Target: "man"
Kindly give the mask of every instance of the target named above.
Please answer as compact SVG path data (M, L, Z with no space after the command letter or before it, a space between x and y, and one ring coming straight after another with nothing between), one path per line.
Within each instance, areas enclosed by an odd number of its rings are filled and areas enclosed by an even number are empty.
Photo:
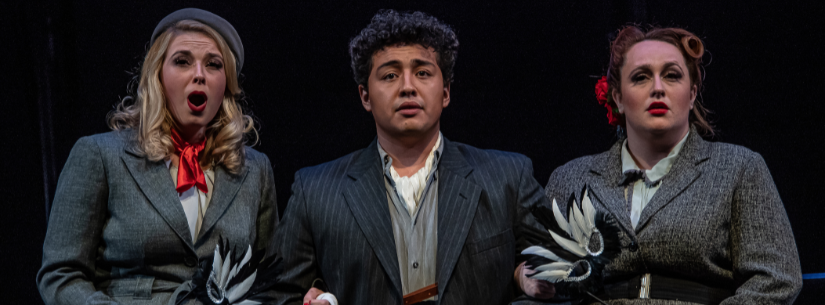
M458 42L452 29L435 18L419 12L401 14L386 9L373 16L372 23L350 42L351 62L363 107L375 118L377 137L368 147L331 162L303 169L296 173L290 199L276 239L286 267L279 280L294 291L283 291L278 302L324 304L331 300L328 293L319 298L320 290L315 288L304 294L312 285L328 291L342 304L403 304L405 297L423 289L416 299L445 304L505 304L512 300L520 282L530 295L546 297L549 284L525 278L516 261L516 242L531 205L547 204L541 188L532 176L532 165L529 159L519 154L480 149L450 141L440 133L440 114L450 104L450 88Z

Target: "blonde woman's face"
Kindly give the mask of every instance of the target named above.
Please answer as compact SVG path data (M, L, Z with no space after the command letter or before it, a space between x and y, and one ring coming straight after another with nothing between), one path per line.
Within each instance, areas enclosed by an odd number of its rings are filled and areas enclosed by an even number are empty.
M689 114L696 96L696 86L691 84L689 72L683 56L677 47L669 43L653 40L647 40L638 43L631 47L626 54L624 64L621 70L621 87L620 92L613 92L613 97L620 112L625 116L628 131L636 133L660 134L672 132L683 136L689 128Z
M187 140L194 139L199 140L202 136L208 123L213 119L221 106L226 88L226 77L224 69L224 60L215 42L206 35L196 32L185 32L174 37L167 50L162 69L161 78L166 98L166 105L179 127L183 137Z

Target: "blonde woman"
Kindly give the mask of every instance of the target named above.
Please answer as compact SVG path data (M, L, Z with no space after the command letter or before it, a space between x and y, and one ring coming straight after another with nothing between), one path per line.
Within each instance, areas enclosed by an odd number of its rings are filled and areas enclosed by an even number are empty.
M134 101L126 100L108 117L112 132L82 138L76 143L60 176L44 246L43 263L37 277L38 288L46 304L168 304L193 302L191 279L200 261L212 255L217 242L222 238L242 251L249 245L255 250L268 248L278 219L271 164L265 155L245 146L248 135L256 136L252 119L243 112L237 101L242 96L237 77L243 63L243 48L235 28L221 17L199 9L182 9L164 18L154 31L148 52L143 63Z

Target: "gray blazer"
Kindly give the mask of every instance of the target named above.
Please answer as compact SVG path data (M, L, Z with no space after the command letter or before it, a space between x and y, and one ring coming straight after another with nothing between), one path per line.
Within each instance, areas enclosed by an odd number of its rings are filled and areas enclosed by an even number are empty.
M42 266L37 276L38 287L45 304L166 304L177 293L186 292L199 260L212 255L219 237L226 238L241 251L251 244L254 250L269 246L278 219L272 169L267 156L250 148L246 149L246 165L240 175L231 175L220 166L215 169L214 192L203 220L202 228L196 241L192 240L188 224L171 176L164 162L152 162L134 152L131 129L83 137L76 143L60 176L45 238Z
M670 171L663 179L663 184L643 210L636 230L632 228L624 197L624 187L619 185L622 178L621 167L621 139L608 151L600 154L578 158L560 167L553 172L546 188L546 195L556 200L562 210L566 212L567 198L575 193L579 203L581 189L587 184L595 207L607 211L618 219L623 231L621 238L623 249L619 257L605 268L606 282L629 276L650 273L690 280L714 287L728 287L735 295L725 300L721 304L791 304L801 289L802 283L799 258L790 225L783 205L764 160L759 154L740 146L704 141L693 128ZM636 301L612 302L618 304L686 304L674 301Z
M296 173L291 197L277 235L286 268L280 279L284 289L279 294L279 304L299 304L315 278L322 278L341 304L402 304L402 293L397 256L377 142L373 141L368 147L331 162L303 169ZM516 264L516 241L522 224L519 220L531 204L548 204L540 186L532 177L532 162L522 155L492 150L482 150L445 139L443 152L439 166L436 276L439 304L507 304L514 295L513 275Z

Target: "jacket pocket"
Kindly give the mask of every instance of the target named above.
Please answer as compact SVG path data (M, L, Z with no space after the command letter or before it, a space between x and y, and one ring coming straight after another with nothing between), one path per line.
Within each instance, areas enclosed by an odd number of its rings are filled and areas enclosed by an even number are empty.
M472 255L507 244L514 244L514 237L511 229L508 229L490 237L479 240L472 241L466 245L468 252L468 254Z
M109 284L105 289L108 295L114 297L121 297L130 296L136 299L152 299L152 286L153 288L154 277L148 276L135 276L135 277L115 279L112 279Z

